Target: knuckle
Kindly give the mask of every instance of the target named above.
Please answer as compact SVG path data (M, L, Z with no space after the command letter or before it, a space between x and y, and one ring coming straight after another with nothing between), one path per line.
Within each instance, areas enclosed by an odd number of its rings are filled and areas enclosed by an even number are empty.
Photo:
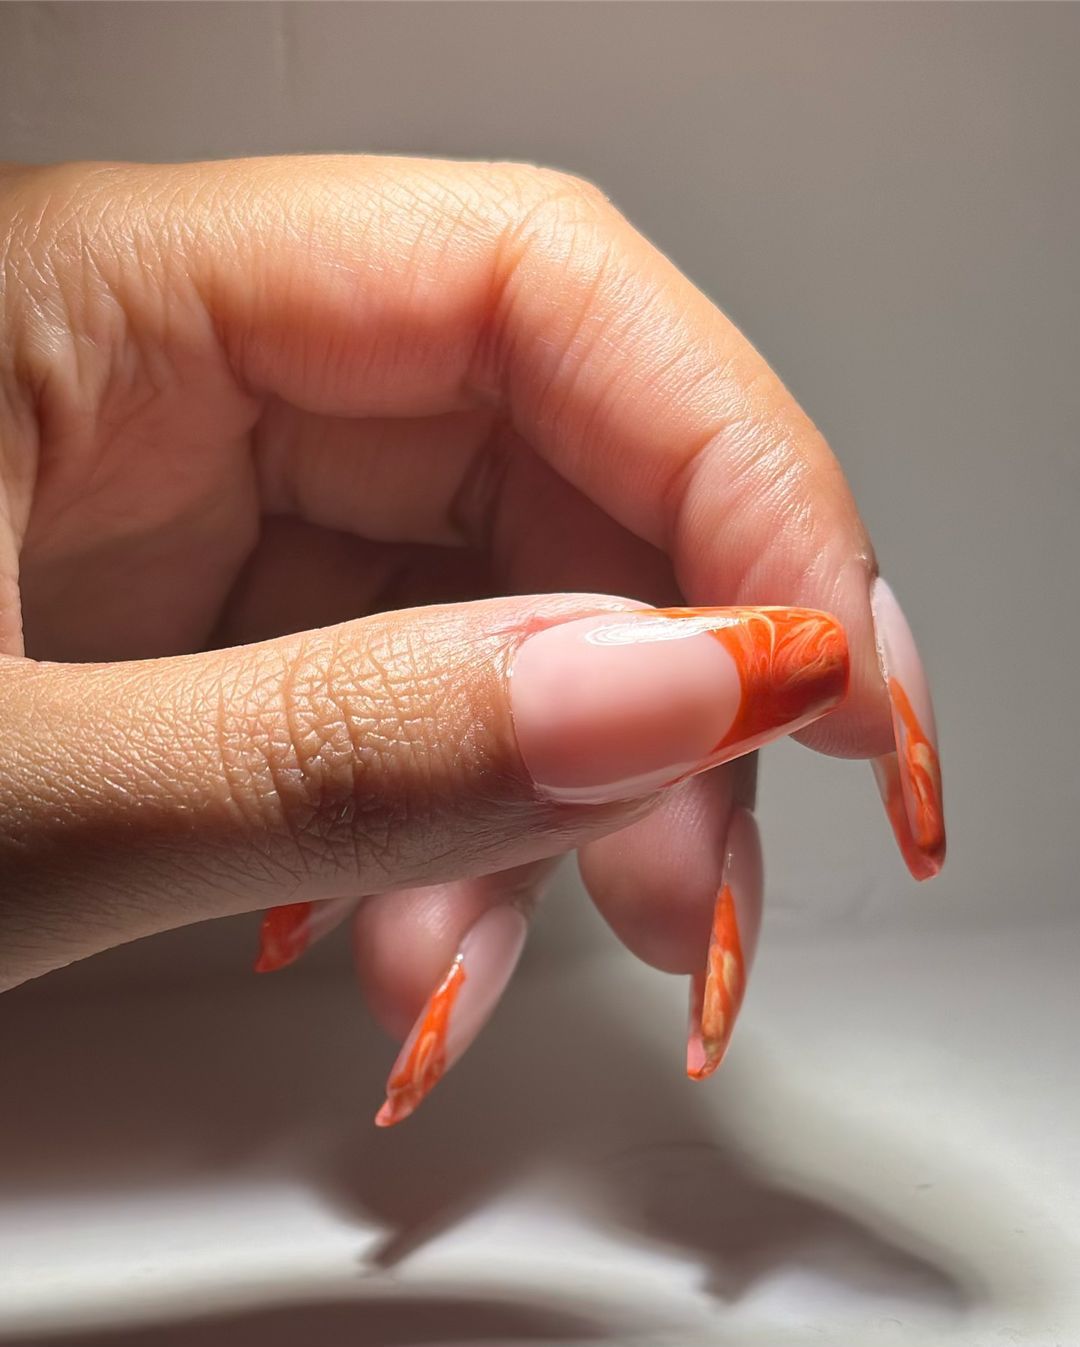
M564 246L576 236L589 229L601 234L611 231L618 216L610 202L597 187L583 179L558 170L536 169L519 182L505 233L504 250L512 255L526 248Z
M342 719L329 687L327 672L303 638L263 649L237 682L223 682L219 690L218 747L230 805L253 832L286 838L309 870L322 865L328 857L335 829L351 809L356 783L349 724Z
M169 300L180 267L170 200L174 175L166 170L137 173L122 165L73 163L28 170L5 184L0 231L0 319L8 336L14 380L38 427L80 434L85 425L126 419L133 411L133 389L148 398L166 376L165 350L178 309Z
M447 731L462 715L452 665L444 669L418 649L405 626L389 623L360 649L346 627L291 641L268 652L242 690L222 688L219 746L231 806L252 829L284 839L304 870L347 871L377 885L380 876L396 872L418 826L437 833L469 773L466 762L473 754L462 744L477 732L470 727L462 736Z
M573 175L548 169L518 169L504 182L505 195L500 206L501 226L493 256L492 274L486 312L469 382L485 389L505 389L515 350L515 338L522 313L534 312L545 296L558 295L558 314L548 314L551 339L557 348L571 348L582 334L591 335L600 306L595 302L620 259L626 223L604 195L592 184Z

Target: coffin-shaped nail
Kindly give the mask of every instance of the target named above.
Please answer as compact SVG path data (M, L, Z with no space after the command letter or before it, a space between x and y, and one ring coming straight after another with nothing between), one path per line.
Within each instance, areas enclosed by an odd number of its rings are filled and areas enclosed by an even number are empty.
M844 630L834 618L817 610L764 607L653 610L607 614L574 620L533 633L519 646L511 670L511 706L520 750L539 792L560 801L594 803L635 798L748 752L777 737L793 732L836 707L846 694L849 658Z
M464 935L456 955L416 1021L395 1062L388 1079L386 1100L374 1119L379 1127L389 1127L410 1116L443 1075L464 1053L489 1018L512 975L523 948L527 927L526 919L516 907L502 905L488 910Z
M873 761L874 773L900 850L914 878L922 880L937 875L945 861L946 844L941 776L936 727L928 683L910 627L890 587L880 577L873 582L871 601L879 661L890 699L896 750Z
M689 1027L687 1050L687 1075L696 1080L704 1080L719 1066L726 1053L745 992L746 983L756 944L762 898L763 875L760 839L754 816L745 808L736 808L729 823L721 887L715 903L705 967L691 980Z
M260 931L260 949L253 969L260 973L275 971L294 962L312 945L340 924L355 910L358 900L353 897L280 905L267 911L263 918Z

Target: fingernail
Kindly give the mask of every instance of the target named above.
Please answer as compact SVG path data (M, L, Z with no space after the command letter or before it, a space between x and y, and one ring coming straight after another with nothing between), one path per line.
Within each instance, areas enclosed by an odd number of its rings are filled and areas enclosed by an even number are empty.
M716 1071L726 1053L745 992L747 978L756 945L763 886L762 858L758 828L753 815L746 808L735 809L729 824L721 888L716 900L705 968L691 979L687 1075L701 1081Z
M464 1053L489 1018L510 979L523 948L527 927L525 918L517 908L505 904L487 911L464 935L457 954L419 1016L389 1075L386 1100L375 1117L376 1126L389 1127L409 1117L446 1072Z
M900 850L914 878L922 880L937 875L945 861L946 844L941 776L935 720L928 683L910 627L889 585L878 577L871 588L871 603L879 661L890 699L896 751L873 760L874 773Z
M260 933L260 948L253 970L260 973L276 971L296 961L306 950L340 924L355 910L358 900L353 897L312 902L303 902L278 906L267 911L263 918Z
M637 797L746 753L779 736L793 732L837 706L847 690L848 658L845 633L835 618L816 610L765 607L654 610L598 615L548 627L525 638L511 668L511 705L520 751L539 791L559 801L596 803Z

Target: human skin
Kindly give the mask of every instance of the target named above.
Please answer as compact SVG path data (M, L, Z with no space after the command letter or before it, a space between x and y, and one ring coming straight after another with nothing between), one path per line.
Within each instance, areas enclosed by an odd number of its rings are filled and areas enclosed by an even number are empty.
M832 613L847 635L847 699L797 734L813 750L875 759L895 749L890 705L877 656L870 605L875 555L841 471L823 438L746 338L588 182L531 166L332 156L164 166L82 164L0 170L0 932L0 990L126 940L199 920L296 901L362 896L354 937L360 981L380 1022L402 1038L467 931L493 903L530 907L554 857L577 848L588 889L615 931L637 955L670 972L697 972L705 958L737 768L725 765L674 789L634 799L554 800L535 788L515 737L508 676L522 636L545 625L646 606L789 605Z

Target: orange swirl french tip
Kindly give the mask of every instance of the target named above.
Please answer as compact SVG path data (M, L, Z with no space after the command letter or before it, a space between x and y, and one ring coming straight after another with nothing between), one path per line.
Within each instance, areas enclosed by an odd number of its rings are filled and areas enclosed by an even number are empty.
M744 994L746 971L733 895L729 884L724 884L716 901L705 970L693 977L691 987L691 1024L687 1055L687 1074L691 1079L704 1080L717 1069L726 1053Z
M386 1098L374 1120L378 1127L391 1127L408 1118L467 1049L489 1019L513 973L525 941L527 923L521 911L505 903L489 910L464 934L457 953L427 1001L391 1069L386 1088Z
M378 1127L393 1126L410 1116L443 1076L447 1065L447 1042L451 1013L467 978L463 960L459 957L453 961L443 979L430 998L406 1047L391 1073L387 1085L387 1098L376 1115L375 1122Z
M782 733L789 733L837 707L846 696L850 674L848 646L844 629L832 615L811 609L771 607L719 610L737 614L737 620L713 632L714 638L726 648L739 670L742 693L736 718L714 753L722 752L727 746L737 746L740 753L751 751Z
M874 773L896 841L911 874L920 881L934 877L943 867L946 851L942 782L936 723L928 682L911 630L891 588L879 576L870 592L879 664L889 696L896 750L873 760Z
M763 894L763 872L760 836L753 814L744 804L735 809L729 820L720 890L715 899L705 965L691 980L689 1025L686 1060L687 1075L698 1082L706 1079L720 1066L727 1052L746 991L747 981L757 942Z
M355 910L359 900L352 896L280 905L271 909L264 915L260 932L260 948L254 968L257 973L273 972L295 962L314 945L350 917Z
M520 645L511 668L511 705L519 748L539 792L562 802L597 803L642 796L753 750L779 736L791 733L838 706L846 692L850 668L845 632L835 617L817 610L782 607L736 607L611 612L561 623L529 635Z
M310 921L313 905L310 901L277 906L267 911L263 918L260 930L260 947L253 971L263 973L276 971L296 961L307 949L309 942Z

